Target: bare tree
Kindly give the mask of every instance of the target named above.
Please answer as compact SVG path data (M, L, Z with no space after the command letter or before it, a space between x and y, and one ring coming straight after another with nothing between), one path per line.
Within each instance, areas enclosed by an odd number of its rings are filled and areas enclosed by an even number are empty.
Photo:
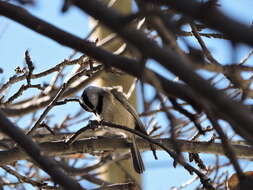
M87 37L82 39L34 16L26 10L26 4L36 4L32 1L17 0L15 1L0 1L0 14L34 31L76 51L84 54L77 58L69 57L45 71L37 73L33 61L33 56L26 50L25 55L26 68L17 67L15 75L2 82L0 90L1 109L0 116L0 128L3 133L1 140L0 165L6 172L1 175L1 187L21 188L27 183L39 189L86 189L82 182L87 181L100 186L96 189L141 189L128 172L123 170L129 178L129 182L115 183L101 179L103 174L99 168L109 164L116 164L120 167L120 161L129 159L129 143L125 138L99 137L96 132L102 128L115 128L132 133L139 137L137 143L142 151L150 151L150 143L156 145L156 150L165 151L174 162L175 170L178 165L184 166L185 171L193 175L193 179L173 189L182 189L198 179L199 183L198 189L251 189L253 185L251 171L247 172L240 165L240 159L252 160L253 156L252 106L248 103L252 98L251 82L253 68L247 62L253 51L250 51L243 61L227 64L220 63L209 49L205 38L217 39L230 41L233 48L242 43L253 46L252 34L253 29L225 16L218 8L218 2L214 0L205 1L185 0L170 1L162 0L135 0L138 10L130 14L123 14L97 0L65 0L60 11L67 12L70 7L75 6L98 21ZM79 93L88 85L100 77L106 72L121 75L127 73L139 80L142 98L138 105L144 107L144 112L138 115L148 120L147 125L148 136L135 130L106 121L88 122L90 119L78 104ZM113 32L105 38L90 42L88 38L101 23ZM70 110L70 114L55 123L51 122L60 114L52 111L58 108L65 109L70 103L77 108ZM217 155L216 165L209 166L202 160L199 153L207 153ZM119 37L124 40L124 44L113 52L108 51L105 47ZM231 186L232 177L228 180L229 173L223 171L231 166L233 167L237 182ZM156 71L145 66L151 59L165 69ZM151 100L146 98L146 88L144 84L151 85L155 93ZM193 47L185 38L190 38L196 40L200 48ZM225 164L220 164L219 155L226 156L230 161ZM64 71L74 65L78 67L71 75ZM21 126L19 120L29 118L29 126ZM19 86L14 93L7 93L12 86ZM28 97L22 94L35 89L37 93L33 93ZM164 122L156 119L159 114L164 114ZM164 71L172 73L176 77L162 75ZM111 155L117 149L122 150L122 154ZM226 135L228 130L233 131L233 136ZM6 173L13 175L18 180L13 180ZM75 126L81 126L81 130L73 130ZM233 137L240 137L242 141L235 141ZM125 51L130 52L132 56L126 56ZM205 72L209 73L211 77L205 77ZM159 109L154 109L154 105L159 105ZM188 159L183 153L188 152ZM246 72L250 77L245 77Z

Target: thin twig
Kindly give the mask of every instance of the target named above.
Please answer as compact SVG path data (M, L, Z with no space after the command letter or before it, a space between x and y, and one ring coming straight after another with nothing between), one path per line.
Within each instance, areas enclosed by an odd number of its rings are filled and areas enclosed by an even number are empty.
M30 88L35 88L40 90L44 90L41 86L40 84L30 85L32 84L28 84L26 85L22 85L17 92L10 97L9 98L4 104L5 106L10 104L16 99L22 95L24 91Z
M29 54L29 52L27 49L25 52L25 63L27 64L28 68L28 73L26 74L27 84L30 85L31 83L31 76L33 72L35 67L34 66L32 62L31 58Z
M64 92L67 87L74 81L78 78L79 78L87 73L87 71L88 70L84 69L82 70L70 78L67 82L63 83L62 87L59 90L55 96L47 107L43 112L40 117L34 125L29 131L27 134L27 135L31 135L34 130L38 128L41 122L56 103L61 96Z
M223 148L225 153L230 160L233 165L235 170L236 170L238 176L241 181L244 177L244 175L237 158L236 159L236 155L233 150L230 143L229 142L227 136L224 132L221 127L217 121L217 117L210 111L208 111L207 114L207 116L211 122L213 126L213 127L217 132L219 134L222 141Z
M64 60L64 61L49 69L40 73L34 74L32 74L30 78L33 79L35 79L43 77L48 75L52 73L61 70L59 69L65 66L80 64L87 64L87 62L85 62L84 56L82 56L72 61L70 61ZM15 83L23 80L26 79L26 74L25 74L21 76L14 76L8 79L10 80L7 82L1 87L0 92L1 93L5 90L11 85Z
M200 31L199 35L204 37L211 38L215 38L224 39L228 40L229 39L228 36L224 35L225 34L215 33L201 33ZM187 36L185 37L192 36L193 36L192 32L182 31L180 31L179 35L182 36Z
M107 185L94 189L91 190L126 190L133 189L135 188L135 184L131 182L129 183L123 183L119 184Z
M252 50L240 61L240 65L241 65L245 64L248 59L250 58L253 53L253 50Z
M212 63L216 65L221 65L218 63L219 62L215 60L211 53L206 46L204 41L202 39L197 30L196 25L195 27L194 23L192 23L190 24L192 31L192 32L195 37L199 43L203 51L204 55L206 55L207 59Z
M15 176L20 182L21 183L28 183L39 188L44 188L42 187L46 185L46 183L38 182L32 179L30 179L30 178L19 174L19 173L7 166L0 166L9 173Z
M104 121L99 122L95 121L94 121L89 125L88 126L84 131L88 129L96 128L101 125L113 128L121 129L132 133L136 135L141 137L146 140L150 143L154 144L160 147L164 150L174 159L179 163L191 174L194 172L200 179L203 184L207 189L211 189L214 190L214 188L209 182L209 178L204 174L190 165L186 163L183 159L178 159L182 157L179 157L177 156L174 151L169 150L167 147L160 143L154 140L148 136L136 130L123 126L115 124L110 122Z

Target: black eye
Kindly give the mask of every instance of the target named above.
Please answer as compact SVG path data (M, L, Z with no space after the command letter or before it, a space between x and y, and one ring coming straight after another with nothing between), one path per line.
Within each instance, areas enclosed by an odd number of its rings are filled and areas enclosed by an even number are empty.
M87 95L86 91L84 91L82 95L82 100L84 101L80 102L81 107L85 110L91 112L94 110L94 106L93 105L90 101L88 96Z

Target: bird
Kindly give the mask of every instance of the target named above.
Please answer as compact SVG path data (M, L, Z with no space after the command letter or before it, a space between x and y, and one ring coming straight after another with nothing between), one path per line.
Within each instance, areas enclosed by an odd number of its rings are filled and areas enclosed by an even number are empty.
M79 101L82 108L87 111L93 113L101 120L108 121L112 123L120 125L134 129L146 135L147 133L144 125L140 119L136 111L133 107L129 102L124 93L117 87L105 87L89 86L84 89ZM136 142L136 138L134 134L127 132L123 132L124 136L128 137L130 140L130 150L131 152L133 165L136 172L140 174L144 172L145 168L139 149ZM122 130L117 129L113 129L114 133L122 135ZM153 150L156 160L157 158Z

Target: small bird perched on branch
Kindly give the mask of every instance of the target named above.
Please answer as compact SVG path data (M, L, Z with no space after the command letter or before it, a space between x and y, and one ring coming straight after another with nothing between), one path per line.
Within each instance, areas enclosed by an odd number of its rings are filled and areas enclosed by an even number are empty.
M122 125L131 128L133 128L146 135L147 135L144 125L140 119L135 109L131 105L128 101L125 95L117 88L88 86L84 91L80 99L80 104L86 111L94 113L100 119L111 122L115 124ZM112 132L118 134L126 136L131 139L131 151L133 164L134 168L137 173L143 173L145 169L141 155L138 147L136 143L136 139L135 135L128 132L124 132L121 130L113 129ZM157 159L153 145L150 145L154 155L155 159Z

